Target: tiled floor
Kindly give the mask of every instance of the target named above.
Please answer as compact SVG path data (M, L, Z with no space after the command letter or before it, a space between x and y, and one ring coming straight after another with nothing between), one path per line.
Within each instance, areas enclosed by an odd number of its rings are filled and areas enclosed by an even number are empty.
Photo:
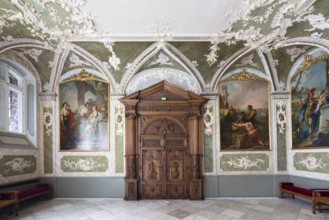
M21 204L19 217L8 216L8 213L1 212L0 217L1 220L8 219L45 220L65 219L72 220L92 220L116 219L129 220L133 219L144 220L154 219L156 220L187 219L191 220L216 219L224 220L229 219L248 219L252 220L263 219L280 219L284 220L303 219L325 219L329 220L329 212L313 215L311 211L311 202L297 199L259 198L217 198L215 199L207 199L203 201L175 200L153 200L125 201L121 199L64 199L42 200L33 201L33 203L25 203Z

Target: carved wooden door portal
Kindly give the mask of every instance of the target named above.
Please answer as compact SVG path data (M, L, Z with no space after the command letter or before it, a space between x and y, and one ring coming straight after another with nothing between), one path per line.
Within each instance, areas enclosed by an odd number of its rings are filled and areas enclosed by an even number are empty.
M125 191L125 200L150 199L203 199L203 167L202 122L201 118L203 105L208 101L203 97L188 91L183 90L165 81L163 81L148 88L131 94L125 97L121 101L125 104L126 126L126 141L125 158L126 162Z

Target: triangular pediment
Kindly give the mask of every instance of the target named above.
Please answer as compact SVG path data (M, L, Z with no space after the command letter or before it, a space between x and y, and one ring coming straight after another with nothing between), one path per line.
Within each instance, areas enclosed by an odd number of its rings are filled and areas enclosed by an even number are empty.
M187 91L180 88L169 82L164 80L149 87L142 90L137 91L123 98L122 101L136 100L143 101L187 101L198 102L203 103L207 101L207 99L201 96L190 91Z

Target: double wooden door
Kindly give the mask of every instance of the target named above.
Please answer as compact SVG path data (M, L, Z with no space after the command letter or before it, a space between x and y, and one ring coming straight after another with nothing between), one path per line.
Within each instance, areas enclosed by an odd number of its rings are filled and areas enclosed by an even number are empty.
M187 199L188 177L188 166L187 143L188 139L187 135L182 132L177 132L179 126L166 118L162 118L158 120L155 120L150 127L154 128L152 132L145 132L148 133L154 133L152 134L142 134L141 137L140 154L141 156L139 161L141 165L141 169L139 173L140 184L139 185L140 198L149 199ZM170 129L175 130L175 134L171 133Z

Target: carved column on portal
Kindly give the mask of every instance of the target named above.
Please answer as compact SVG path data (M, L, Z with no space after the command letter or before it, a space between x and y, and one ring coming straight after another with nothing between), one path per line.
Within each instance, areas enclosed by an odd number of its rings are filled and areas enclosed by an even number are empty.
M138 192L137 190L138 186L137 169L136 165L138 155L136 153L136 113L135 106L138 101L132 100L123 102L126 108L125 115L126 120L125 121L125 131L126 139L125 137L126 142L125 153L126 171L125 182L125 195L124 200L138 200Z
M191 114L189 118L188 127L190 136L189 137L189 141L190 163L190 177L189 192L189 196L191 200L199 200L203 199L203 189L202 158L201 150L199 149L200 139L200 126L199 119L201 118L199 114Z

